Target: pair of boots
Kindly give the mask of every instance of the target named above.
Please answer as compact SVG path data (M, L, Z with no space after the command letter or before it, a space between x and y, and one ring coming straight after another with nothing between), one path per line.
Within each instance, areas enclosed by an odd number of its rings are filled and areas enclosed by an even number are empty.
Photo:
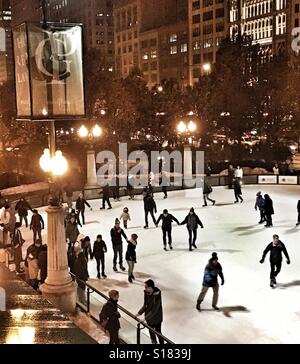
M133 280L135 280L135 276L134 278L133 274L132 274L128 277L128 281L131 283L133 283Z
M203 302L197 301L196 309L200 312L201 312L201 303ZM212 305L212 308L217 311L221 310L218 308L220 307L215 306L217 305Z
M97 278L97 279L101 279L100 273L98 271ZM103 271L102 274L102 278L107 278L107 277Z
M196 244L191 244L193 245L190 245L189 251L193 251L193 248L197 249L197 248Z
M172 244L169 244L170 251L171 250L173 250L173 248ZM164 245L164 250L167 251L168 251L167 247L168 246Z
M121 271L126 271L125 267L121 264L120 263L120 267ZM116 272L118 272L118 270L115 264L113 267L114 272L115 271Z

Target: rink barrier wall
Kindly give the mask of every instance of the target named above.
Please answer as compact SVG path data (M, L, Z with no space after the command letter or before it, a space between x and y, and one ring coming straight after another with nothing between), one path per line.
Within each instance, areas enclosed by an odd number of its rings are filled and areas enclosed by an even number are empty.
M81 302L77 301L77 307L87 314L100 325L99 315L104 304L100 301L96 301L99 305L96 311L92 304L92 299L94 294L95 294L103 299L105 303L109 300L109 297L104 294L88 283L81 280L77 278L74 274L70 273L73 280L85 286L86 304L84 304ZM136 327L135 329L136 331L135 344L143 344L142 340L142 335L145 336L142 330L147 329L153 333L162 340L164 341L164 344L174 344L173 342L163 335L157 332L152 328L145 322L141 320L122 306L118 305L118 309L135 323ZM121 341L128 345L128 338L124 338L121 331ZM148 337L149 341L148 343L151 343L150 337ZM123 325L120 326L123 327Z

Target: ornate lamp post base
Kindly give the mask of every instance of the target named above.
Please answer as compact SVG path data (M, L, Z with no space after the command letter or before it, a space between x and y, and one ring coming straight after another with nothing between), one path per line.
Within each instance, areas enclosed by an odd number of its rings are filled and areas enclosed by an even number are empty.
M192 150L190 146L184 146L184 179L183 183L185 188L192 188L194 184L193 177L193 157Z
M46 281L40 288L43 295L58 308L67 313L74 313L76 308L77 288L77 284L73 282L68 271L67 250L65 236L63 212L63 208L60 206L48 206L46 210L48 217L48 275Z

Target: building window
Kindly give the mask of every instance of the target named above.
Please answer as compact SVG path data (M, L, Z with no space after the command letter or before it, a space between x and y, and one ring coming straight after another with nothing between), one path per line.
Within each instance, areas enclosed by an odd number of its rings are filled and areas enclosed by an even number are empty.
M211 48L213 45L213 39L205 39L203 42L203 48Z
M150 46L153 47L157 45L157 41L156 38L154 38L150 40Z
M198 68L193 68L193 78L200 78L200 69Z
M183 53L187 52L188 48L187 43L183 43L185 44L181 44L181 53Z
M201 55L199 54L197 54L193 56L193 64L195 65L196 64L200 64L201 62Z
M157 70L157 62L151 62L151 70Z
M156 51L151 51L150 54L151 58L153 59L157 58L157 51L155 50Z
M141 42L141 48L143 49L148 47L148 42L149 41L145 40Z
M193 37L199 37L200 35L200 28L198 27L196 28L194 28L192 34Z
M295 5L295 13L299 13L299 6L300 4L298 3L296 4Z
M171 46L170 50L170 54L175 55L173 54L177 54L177 46Z
M213 53L211 52L207 53L204 53L203 58L204 62L213 62Z
M224 17L224 8L218 8L220 9L216 9L216 18Z
M194 43L193 41L193 49L194 51L197 50L201 49L201 43L199 41L195 41Z
M149 57L148 53L144 53L142 57L143 60L148 60L149 58Z
M203 15L203 21L207 21L213 19L213 11L208 11L210 12L205 12Z
M204 25L203 28L203 34L205 35L213 33L213 25L211 24L209 25Z
M178 34L174 33L170 35L170 43L178 41L177 40L177 35Z
M206 7L214 5L213 4L213 0L203 0L203 7Z
M200 23L200 14L196 14L198 15L194 15L192 18L192 20L193 24L197 24Z
M200 9L200 1L199 0L197 1L193 1L192 6L193 11Z
M294 27L299 27L299 19L295 19Z
M224 31L224 23L217 23L216 26L216 32L220 32Z

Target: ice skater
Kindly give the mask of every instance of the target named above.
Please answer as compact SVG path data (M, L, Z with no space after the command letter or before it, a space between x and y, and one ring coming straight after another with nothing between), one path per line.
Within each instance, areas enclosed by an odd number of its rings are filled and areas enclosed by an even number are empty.
M203 229L204 227L201 221L198 216L198 215L195 214L194 208L191 208L190 212L189 213L181 224L182 225L187 225L187 227L189 235L189 251L190 251L194 250L192 248L198 249L197 248L196 244L197 236L198 224Z
M167 251L167 235L168 237L168 243L171 251L172 249L173 251L172 240L172 223L173 221L180 225L179 221L171 214L170 215L167 209L163 210L163 215L162 213L157 221L156 226L157 228L159 224L162 219L162 226L163 238L164 250Z
M78 219L80 222L80 214L82 218L82 225L85 225L85 206L87 206L92 212L92 208L88 202L84 198L82 193L80 193L79 196L76 201L76 210L78 215Z
M122 237L127 240L128 240L126 235L124 231L120 226L120 222L117 218L115 221L115 225L111 230L111 237L113 248L114 253L113 262L113 270L118 273L117 266L117 259L119 255L119 265L121 270L124 271L126 270L123 265L123 246Z
M129 228L128 227L128 221L131 221L131 218L129 212L129 210L126 206L123 210L123 212L121 216L120 217L120 221L123 220L123 224L125 229Z
M242 194L241 183L241 179L239 178L235 178L233 182L235 198L236 199L234 203L238 203L240 201L242 204L243 202Z
M144 197L143 201L144 203L145 220L145 224L144 228L147 229L148 229L149 225L148 216L150 212L154 225L156 225L156 219L154 214L157 213L157 207L152 194L151 193L147 193Z
M256 195L256 197L255 210L259 209L260 213L260 219L259 224L261 224L265 222L266 220L265 213L264 209L265 201L263 197L261 192L258 192Z
M203 207L207 207L207 200L211 202L212 202L213 205L215 205L216 201L211 199L209 196L213 191L213 190L210 184L207 183L205 179L204 181L203 190L203 197L204 203Z
M213 298L212 307L218 311L219 309L217 306L219 294L219 290L218 275L221 279L221 285L223 286L225 282L223 272L222 267L218 261L217 253L214 252L209 260L208 264L205 269L202 290L198 298L196 308L199 311L201 311L201 305L210 287L213 289Z
M272 219L272 215L274 215L273 201L272 200L268 194L266 194L264 195L265 201L264 208L266 219L266 223L265 227L272 227L273 225Z
M276 277L277 277L281 270L282 262L282 253L284 254L287 260L287 264L290 264L290 259L286 248L284 244L279 240L279 236L277 235L273 235L273 242L270 243L266 248L263 253L262 259L260 261L261 264L263 264L266 256L269 251L270 253L270 265L271 269L270 274L270 287L274 288L277 283L276 281Z
M107 203L108 206L108 210L112 209L112 207L110 201L110 187L108 183L107 184L103 186L102 193L102 208L101 206L100 210L105 210L105 204Z
M94 243L93 249L93 253L92 254L96 261L97 265L97 278L100 279L100 265L101 263L102 276L103 278L107 278L106 274L105 273L105 255L107 252L107 248L106 244L102 239L102 235L98 235L97 238L97 239Z
M128 281L132 284L134 279L135 281L135 278L133 274L134 269L134 265L137 264L136 255L137 240L138 238L137 234L133 234L132 233L130 241L129 239L128 242L126 254L126 259L128 266Z
M299 226L300 224L300 200L298 200L297 208L298 214L298 220L296 224L296 226Z

